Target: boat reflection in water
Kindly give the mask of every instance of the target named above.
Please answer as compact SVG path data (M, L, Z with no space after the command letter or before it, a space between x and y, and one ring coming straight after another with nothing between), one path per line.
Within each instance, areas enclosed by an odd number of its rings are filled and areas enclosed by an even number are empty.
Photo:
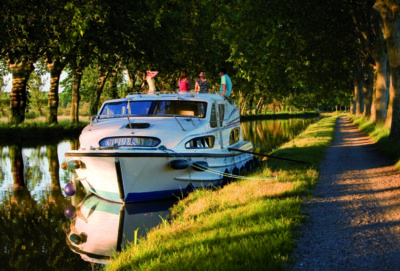
M102 199L93 194L89 194L84 199L73 206L67 207L65 213L72 219L70 229L67 233L67 243L74 252L80 254L83 260L99 264L109 264L112 254L126 247L128 243L134 241L136 231L138 237L143 236L152 228L158 225L167 218L170 212L169 209L177 200L157 201L121 205L123 204L107 201ZM77 201L73 197L72 202Z

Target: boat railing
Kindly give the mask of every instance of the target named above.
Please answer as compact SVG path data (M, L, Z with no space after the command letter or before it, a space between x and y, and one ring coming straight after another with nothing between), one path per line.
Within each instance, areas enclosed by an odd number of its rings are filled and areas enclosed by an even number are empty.
M211 93L199 93L194 91L196 90L184 91L177 90L173 91L165 91L147 92L149 91L143 92L136 92L128 93L127 98L131 95L149 95L156 96L166 94L176 94L186 96L202 95L207 94L213 94Z
M131 96L138 95L139 97L144 96L158 96L168 94L175 94L179 96L188 97L194 97L198 95L204 95L215 94L219 94L217 93L200 93L193 91L195 90L185 91L181 91L178 90L174 91L161 91L152 93L150 92L134 92L130 93L125 97L128 98ZM231 97L224 97L224 99L233 105L236 105L236 101L235 98Z

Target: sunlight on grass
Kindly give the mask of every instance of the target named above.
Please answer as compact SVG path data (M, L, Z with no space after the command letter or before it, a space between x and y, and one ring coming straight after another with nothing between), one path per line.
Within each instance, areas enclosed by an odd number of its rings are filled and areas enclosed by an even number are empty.
M252 174L253 180L244 180L232 183L220 189L212 190L197 190L173 207L170 222L165 222L149 232L146 238L142 238L136 246L132 245L125 251L116 255L112 264L107 267L108 270L264 270L283 270L294 247L295 228L304 219L301 211L302 197L307 196L318 177L318 167L324 155L324 151L333 138L336 116L325 118L314 124L292 141L273 153L273 155L306 161L310 164L302 164L273 159L267 159L267 166ZM256 177L279 175L277 180L260 180Z

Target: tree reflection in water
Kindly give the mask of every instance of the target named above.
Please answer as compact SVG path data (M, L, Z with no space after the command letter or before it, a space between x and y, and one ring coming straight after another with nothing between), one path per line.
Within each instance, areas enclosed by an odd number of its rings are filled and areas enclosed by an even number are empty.
M243 134L244 139L253 142L256 152L267 153L278 147L284 143L292 139L306 128L312 123L317 120L313 118L308 119L300 119L270 120L262 120L250 121L242 122L242 126Z
M70 202L63 195L60 183L57 146L47 146L47 157L51 181L48 190L43 192L40 197L33 197L29 183L38 183L38 180L31 180L32 176L42 176L41 167L34 167L36 171L32 172L24 164L23 149L19 144L8 147L10 163L2 163L2 167L7 164L11 165L12 188L3 193L0 204L0 242L3 247L0 253L1 269L10 270L92 270L91 265L81 260L79 256L71 252L65 241L65 229L69 228L68 220L64 214L64 208ZM40 157L40 153L33 153L31 157ZM8 170L2 168L2 173Z

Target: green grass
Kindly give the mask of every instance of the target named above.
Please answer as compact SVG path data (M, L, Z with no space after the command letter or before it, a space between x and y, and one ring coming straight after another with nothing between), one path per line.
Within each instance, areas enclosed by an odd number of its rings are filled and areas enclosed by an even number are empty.
M335 124L337 116L324 118L312 125L292 141L283 146L272 155L311 162L307 165L272 159L267 160L268 167L264 167L251 175L254 179L234 182L216 190L197 190L176 204L172 210L172 219L165 222L149 232L146 238L140 239L137 245L130 246L127 250L116 255L106 270L284 270L287 263L291 261L290 256L295 246L294 241L297 226L304 218L301 210L302 198L307 197L318 178L318 167L326 149L333 137ZM278 180L261 180L265 176L273 176L278 175Z
M353 115L348 115L348 118L364 132L369 135L372 140L376 142L379 150L385 155L396 161L399 169L400 167L400 142L394 141L389 140L390 128L386 127L383 125L378 125L378 126L374 123L362 117L357 117Z

